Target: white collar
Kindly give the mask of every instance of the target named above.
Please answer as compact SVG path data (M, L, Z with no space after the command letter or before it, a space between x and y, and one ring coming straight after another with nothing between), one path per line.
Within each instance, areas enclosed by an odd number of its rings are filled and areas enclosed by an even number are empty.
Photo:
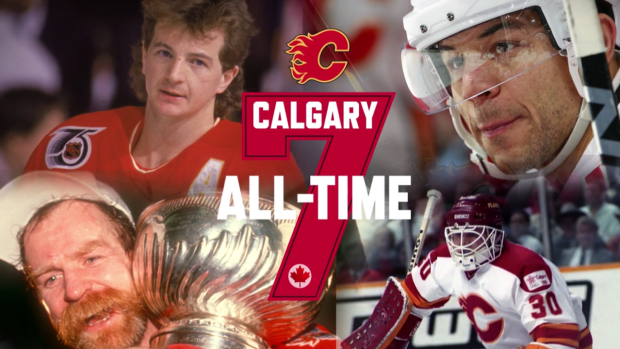
M132 153L135 141L135 137L138 136L138 131L144 119L143 119L137 123L133 131L129 141L129 146L128 150L131 161L135 170L144 174L153 172L167 165L171 160L155 168L149 169L144 169L139 166L135 160ZM216 118L215 122L211 128L208 132L220 122L221 118Z

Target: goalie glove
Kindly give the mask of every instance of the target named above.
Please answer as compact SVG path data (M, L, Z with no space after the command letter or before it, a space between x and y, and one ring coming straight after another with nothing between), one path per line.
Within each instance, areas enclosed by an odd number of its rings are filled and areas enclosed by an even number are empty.
M422 319L410 313L413 305L407 295L407 293L397 278L390 277L383 294L368 320L359 328L353 332L350 336L343 340L341 345L342 349L402 349L406 347L420 323Z

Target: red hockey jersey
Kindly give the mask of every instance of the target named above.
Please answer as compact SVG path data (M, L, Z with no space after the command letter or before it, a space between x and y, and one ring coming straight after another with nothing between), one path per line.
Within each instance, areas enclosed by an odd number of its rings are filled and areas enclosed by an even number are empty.
M225 176L237 176L242 190L248 190L250 175L259 176L261 196L273 197L273 176L284 176L284 201L296 200L296 194L308 192L302 175L293 157L282 161L242 160L241 147L241 124L222 119L197 141L186 148L177 156L166 164L154 169L142 169L134 160L131 153L142 130L144 118L144 108L127 107L118 109L81 115L68 120L53 130L38 146L29 159L25 172L41 170L72 171L76 170L93 172L98 179L116 189L129 206L134 216L138 216L146 206L165 198L184 195L199 195L223 188Z

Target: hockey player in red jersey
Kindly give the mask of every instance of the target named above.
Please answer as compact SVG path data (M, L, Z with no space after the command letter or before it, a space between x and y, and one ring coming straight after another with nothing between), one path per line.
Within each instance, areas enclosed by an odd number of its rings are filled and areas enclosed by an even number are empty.
M144 19L141 44L134 49L134 65L131 72L134 91L146 104L145 108L130 107L78 116L62 124L51 132L34 151L26 168L26 172L41 170L93 172L98 180L112 186L128 205L133 215L137 217L147 205L171 196L198 195L221 189L227 176L237 176L242 190L248 190L249 176L259 176L260 196L274 196L274 176L283 176L285 201L307 191L301 173L293 157L282 161L242 161L241 125L227 120L227 116L240 109L243 84L242 64L248 53L251 38L256 31L244 0L191 0L187 1L145 0L143 4ZM336 338L317 325L282 347L335 348Z
M475 329L480 340L486 348L514 349L518 348L587 349L592 348L592 339L581 308L581 301L569 292L566 284L556 266L537 254L521 246L504 241L504 232L501 226L503 219L499 205L490 195L462 196L447 215L445 235L447 243L434 250L401 282L394 278L390 278L383 296L369 319L358 329L342 342L343 349L362 348L371 349L382 348L405 349L423 318L447 303L450 297L456 297Z
M241 188L247 190L250 175L259 176L262 195L273 196L274 175L284 176L284 199L306 191L305 183L293 157L283 161L241 161L241 125L225 119L228 115L240 109L243 78L242 64L247 55L251 38L256 31L244 0L224 1L180 1L148 0L143 2L144 19L141 44L134 49L134 65L131 72L132 86L139 98L146 102L146 108L130 107L82 115L71 119L52 131L41 143L31 157L25 170L91 171L102 181L111 185L121 194L136 216L149 204L174 195L197 195L223 187L226 176L238 176Z

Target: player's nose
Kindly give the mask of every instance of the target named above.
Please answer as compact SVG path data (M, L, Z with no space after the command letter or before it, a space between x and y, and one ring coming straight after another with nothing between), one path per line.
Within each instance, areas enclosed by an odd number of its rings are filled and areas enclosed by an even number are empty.
M461 85L463 100L470 99L479 105L493 98L498 95L500 91L499 87L500 81L498 80L495 67L491 63L491 61L473 62L469 61L466 69L466 73L462 77Z
M182 57L178 57L172 60L168 68L166 77L169 82L174 83L178 83L184 81L184 67L185 63Z
M89 277L77 272L65 271L64 276L63 274L65 291L64 297L66 302L75 302L81 299L86 293L92 289L93 284Z

